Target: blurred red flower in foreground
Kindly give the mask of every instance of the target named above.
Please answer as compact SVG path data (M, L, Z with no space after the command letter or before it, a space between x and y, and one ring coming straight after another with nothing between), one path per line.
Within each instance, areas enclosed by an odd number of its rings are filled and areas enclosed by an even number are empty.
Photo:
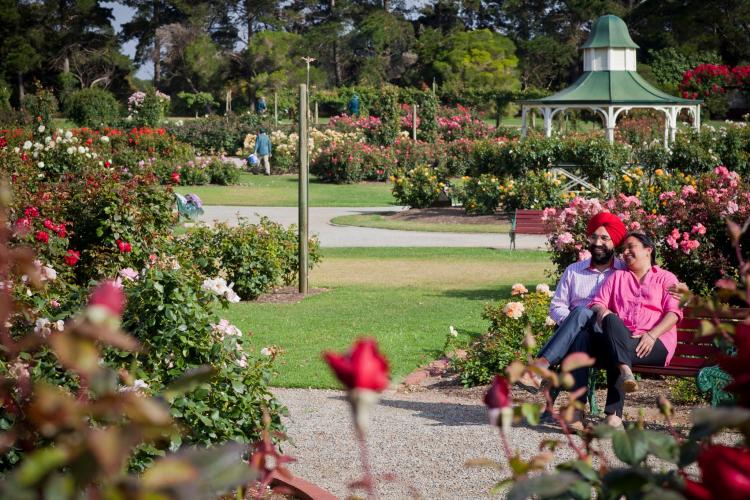
M104 281L94 288L89 298L89 306L100 306L116 316L121 316L125 307L125 298L123 290L112 281Z
M324 357L338 379L349 389L366 389L381 392L388 387L389 383L388 371L389 369L387 360L378 352L377 344L374 339L359 339L348 354L341 355L329 352L324 353Z
M687 479L684 492L688 498L695 500L711 500L715 499L728 500L737 500L750 498L750 451L744 448L736 448L719 445L714 445L706 448L702 451L698 459L698 464L701 470L702 484Z

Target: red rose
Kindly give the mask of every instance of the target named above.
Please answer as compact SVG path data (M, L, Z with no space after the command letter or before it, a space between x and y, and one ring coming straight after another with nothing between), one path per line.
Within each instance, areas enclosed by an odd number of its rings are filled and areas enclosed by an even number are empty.
M712 500L711 492L706 489L702 484L688 479L685 479L685 489L682 491L689 500Z
M80 252L70 249L69 249L64 257L64 260L66 264L70 266L74 266L80 259Z
M2 149L6 147L7 145L7 141L5 138L1 137L0 138L0 149Z
M49 235L47 232L43 231L40 230L35 233L35 239L46 244L49 242Z
M31 223L29 219L25 217L22 217L17 220L15 224L18 231L25 234L31 227Z
M121 253L128 253L132 251L132 248L130 243L117 239L116 243Z
M107 309L116 316L120 316L124 310L125 304L125 297L122 288L117 286L113 281L104 281L97 286L92 292L89 298L89 306L100 306Z
M35 207L27 207L24 211L25 216L29 218L34 218L39 216L39 210Z
M51 230L55 230L56 229L56 225L48 218L46 218L43 223L44 227Z
M63 238L67 236L66 228L64 223L62 223L57 226L56 231L57 235L61 238Z
M388 387L389 383L388 371L389 369L387 360L378 352L377 344L374 339L358 339L349 353L343 355L327 352L323 355L338 379L349 389L368 389L377 392L381 392Z
M738 500L750 498L750 451L743 448L736 448L720 445L714 445L704 449L698 457L698 464L701 470L702 484L688 481L685 492L690 498L702 500L708 498L727 500ZM710 496L705 496L703 492L710 492Z
M105 161L104 164L105 167L109 168L111 165L112 164L108 161Z
M485 396L484 401L485 405L490 409L501 409L511 406L510 386L506 378L496 375L493 380L492 384Z
M737 352L734 356L721 355L718 359L719 366L726 372L731 375L733 379L731 383L725 387L725 390L732 393L737 397L737 401L740 406L750 407L750 372L747 368L750 364L750 325L744 324L737 324L735 328L734 341Z
M180 175L177 171L173 171L171 174L171 178L174 183L179 184L180 182Z

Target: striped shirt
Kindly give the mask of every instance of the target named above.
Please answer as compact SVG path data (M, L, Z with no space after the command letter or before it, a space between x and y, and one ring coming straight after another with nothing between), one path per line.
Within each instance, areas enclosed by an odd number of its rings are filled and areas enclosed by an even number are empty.
M571 264L566 268L557 286L550 305L549 315L559 326L574 307L587 307L606 278L616 269L624 269L625 265L620 259L614 259L612 266L601 271L591 266L591 258Z

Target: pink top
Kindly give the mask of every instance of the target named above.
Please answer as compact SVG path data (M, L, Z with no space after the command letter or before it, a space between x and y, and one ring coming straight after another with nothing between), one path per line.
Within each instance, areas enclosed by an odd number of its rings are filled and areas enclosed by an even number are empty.
M640 282L632 271L626 269L613 271L600 288L589 306L600 305L607 308L621 318L626 327L639 336L649 331L659 323L668 312L674 312L678 317L679 322L683 315L679 305L679 300L674 298L668 293L667 288L672 285L678 283L676 276L670 272L662 269L657 266L653 266ZM659 337L667 350L665 366L669 365L677 345L677 336L676 325Z

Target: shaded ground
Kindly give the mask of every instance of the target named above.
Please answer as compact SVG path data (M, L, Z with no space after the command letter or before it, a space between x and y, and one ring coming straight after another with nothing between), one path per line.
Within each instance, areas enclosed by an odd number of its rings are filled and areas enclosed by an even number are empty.
M317 288L309 287L307 295L299 293L297 285L293 286L275 287L270 293L264 294L258 297L255 302L260 303L297 303L303 300L304 298L312 296L328 291L326 288Z

